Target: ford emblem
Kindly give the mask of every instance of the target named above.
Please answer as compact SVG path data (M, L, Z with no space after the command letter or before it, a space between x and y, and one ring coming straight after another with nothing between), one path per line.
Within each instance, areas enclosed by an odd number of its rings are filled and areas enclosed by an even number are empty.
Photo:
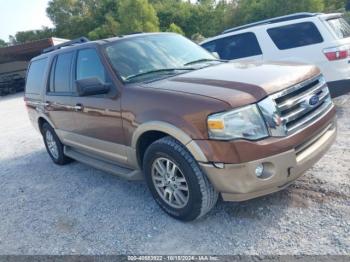
M314 95L310 97L308 102L311 107L312 105L312 107L318 104L319 102L319 96L315 95Z

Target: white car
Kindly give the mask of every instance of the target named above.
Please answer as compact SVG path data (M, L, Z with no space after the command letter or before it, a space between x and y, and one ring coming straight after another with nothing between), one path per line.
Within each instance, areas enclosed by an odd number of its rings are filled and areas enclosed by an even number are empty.
M208 39L200 44L209 51L218 54L221 59L233 60L289 61L306 63L318 65L325 77L333 97L343 94L350 90L350 26L340 13L327 14L315 13L297 13L291 15L279 17L250 24L226 30L221 35Z

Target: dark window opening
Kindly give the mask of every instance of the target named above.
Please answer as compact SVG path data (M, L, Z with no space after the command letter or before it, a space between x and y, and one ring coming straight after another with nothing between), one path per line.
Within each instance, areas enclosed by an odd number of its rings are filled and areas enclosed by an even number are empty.
M314 23L310 22L302 22L304 23L299 23L285 26L268 29L267 31L269 35L277 47L281 50L291 49L294 48L311 45L321 43L323 42L323 38Z
M230 60L243 58L260 55L262 54L262 51L256 37L254 33L248 32L250 33L245 33L237 35L230 36L212 41L203 45L204 48L211 52L217 52L221 59Z

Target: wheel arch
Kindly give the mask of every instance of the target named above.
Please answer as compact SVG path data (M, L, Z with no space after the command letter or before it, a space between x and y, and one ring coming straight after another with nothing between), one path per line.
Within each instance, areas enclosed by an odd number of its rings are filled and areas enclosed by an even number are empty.
M44 123L48 123L52 128L56 128L55 127L51 121L46 118L42 116L39 116L37 120L38 128L41 133L42 133L42 128Z
M177 140L186 147L195 159L200 162L208 162L206 157L203 152L195 141L187 134L179 128L171 124L165 122L159 121L152 121L140 125L135 131L132 138L131 145L136 151L136 158L139 166L142 168L142 162L144 154L148 146L157 140L165 136L170 136Z

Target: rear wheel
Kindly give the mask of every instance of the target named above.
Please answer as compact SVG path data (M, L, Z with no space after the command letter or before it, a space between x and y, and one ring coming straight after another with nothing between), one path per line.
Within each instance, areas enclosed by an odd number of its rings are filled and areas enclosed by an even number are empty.
M62 143L61 143L54 130L48 123L44 123L42 127L42 133L45 145L47 151L54 163L58 164L59 165L64 165L72 161L71 159L64 155L64 147Z
M147 183L153 197L162 209L171 216L177 219L185 221L190 221L198 218L209 212L216 203L218 198L218 194L199 167L196 161L184 146L176 140L170 137L165 137L151 144L147 150L144 157L143 166Z

